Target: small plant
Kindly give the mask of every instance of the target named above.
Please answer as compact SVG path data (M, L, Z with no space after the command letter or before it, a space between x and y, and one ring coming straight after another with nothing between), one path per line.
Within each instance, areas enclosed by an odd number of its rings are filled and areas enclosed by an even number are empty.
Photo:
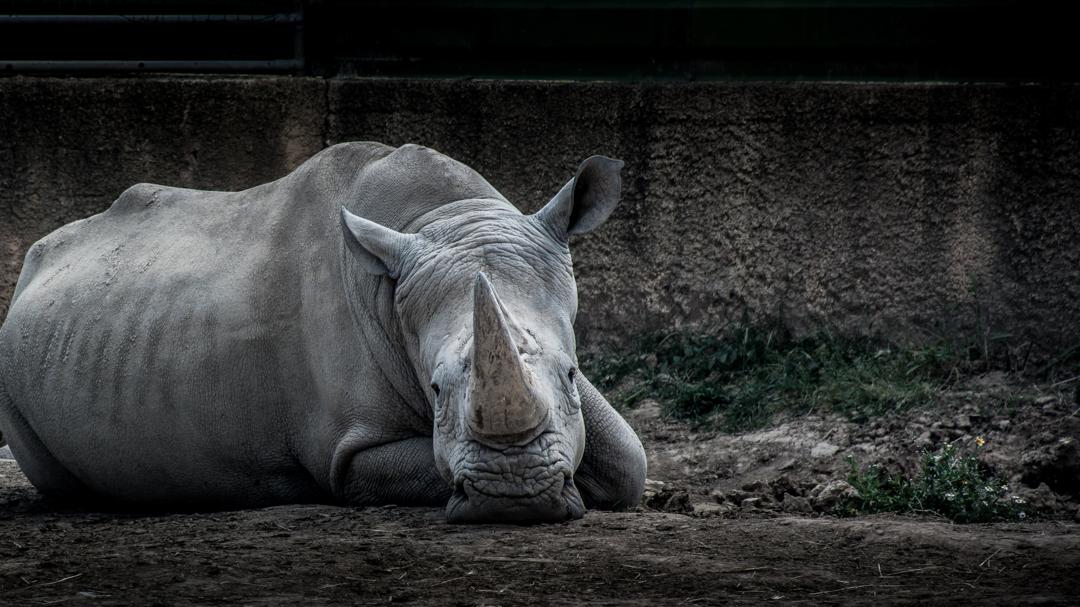
M730 431L748 430L766 425L776 412L804 413L813 410L837 411L859 419L929 401L952 376L957 362L949 349L939 346L908 350L873 338L842 338L827 332L796 338L779 326L742 324L718 335L685 333L648 336L638 341L635 354L608 354L585 359L586 372L618 407L631 407L645 397L658 400L668 415L698 423L714 425Z
M1026 514L1020 509L1024 501L1017 497L1008 497L1008 486L984 467L974 454L964 453L955 445L950 444L935 453L923 452L918 473L912 478L890 474L878 466L870 466L860 471L853 458L849 458L851 470L847 481L858 491L858 497L847 498L838 505L837 513L848 515L894 512L901 513L928 512L938 514L958 523L974 523L1023 519ZM986 441L976 438L978 448Z

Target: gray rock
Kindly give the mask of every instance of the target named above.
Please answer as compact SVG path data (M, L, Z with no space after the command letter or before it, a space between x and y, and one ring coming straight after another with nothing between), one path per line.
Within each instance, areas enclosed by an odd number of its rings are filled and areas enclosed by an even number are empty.
M680 513L690 513L694 511L694 507L691 502L689 494L683 491L679 491L668 489L664 489L656 494L643 499L644 506L651 509L665 512Z
M777 468L778 470L782 471L786 471L795 468L797 464L797 460L793 458L790 458L783 461Z
M735 510L730 504L702 502L693 505L693 516L705 518L711 517L721 517Z
M1033 491L1029 491L1024 494L1029 511L1047 513L1054 513L1059 511L1062 505L1059 496L1045 483L1041 483Z
M826 458L834 456L841 448L837 446L823 441L816 444L811 450L810 455L815 458Z
M0 459L13 459L13 455L8 446L0 447Z
M922 449L926 449L930 447L933 443L931 432L928 430L926 430L917 437L914 442L915 447Z
M783 500L785 495L799 495L802 491L788 475L782 475L776 479L771 483L772 495L778 500Z
M1080 496L1080 447L1074 439L1069 437L1060 439L1049 445L1022 454L1020 463L1023 484L1033 488L1044 484L1054 491L1065 495Z
M809 513L813 511L810 501L806 497L791 495L786 495L784 498L781 506L783 511L789 513Z
M735 489L725 494L721 493L716 495L717 501L727 501L738 506L751 495L743 490Z
M839 503L842 499L855 499L860 496L859 492L848 482L841 480L831 480L814 488L810 496L810 503L816 511L827 512L833 510Z
M769 484L763 480L759 479L743 484L741 488L744 491L754 494L759 494L769 490Z
M662 490L665 485L663 481L652 479L646 479L645 484L645 490L650 491L657 493Z

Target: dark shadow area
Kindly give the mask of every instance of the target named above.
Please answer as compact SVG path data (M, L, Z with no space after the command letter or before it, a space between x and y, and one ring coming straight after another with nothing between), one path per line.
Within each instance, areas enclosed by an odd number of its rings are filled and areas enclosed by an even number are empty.
M1075 81L1080 74L1080 64L1065 60L1080 51L1066 2L996 0L777 0L573 1L413 0L274 0L269 2L178 0L105 0L41 2L10 0L0 4L0 70L8 73L273 72L328 76L360 76L640 80L781 79L999 81Z

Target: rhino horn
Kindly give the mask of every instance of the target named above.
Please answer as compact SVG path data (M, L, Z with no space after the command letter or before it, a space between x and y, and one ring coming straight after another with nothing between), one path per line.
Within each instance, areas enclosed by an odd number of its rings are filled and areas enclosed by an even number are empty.
M545 419L545 410L531 388L530 376L518 351L507 315L488 278L482 272L477 275L474 289L473 360L471 370L469 404L469 425L473 433L481 438L500 439L530 439Z

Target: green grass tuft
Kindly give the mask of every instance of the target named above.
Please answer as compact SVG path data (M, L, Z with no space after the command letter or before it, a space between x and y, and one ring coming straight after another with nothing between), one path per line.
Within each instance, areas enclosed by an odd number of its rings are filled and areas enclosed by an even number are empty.
M837 514L856 515L888 512L903 513L928 512L938 514L958 523L976 523L1024 519L1026 514L1021 510L1023 501L1015 497L1009 498L1007 485L982 465L974 455L963 453L951 443L935 453L923 453L919 473L912 479L897 475L891 475L878 466L870 466L860 471L853 458L848 458L852 469L847 480L858 492L858 496L845 499L838 505Z
M798 339L781 329L752 325L743 325L719 335L680 333L648 336L640 340L633 353L607 353L584 360L584 370L617 407L631 407L644 398L655 398L670 416L735 432L764 426L778 412L804 413L815 410L839 412L860 419L930 401L955 370L958 358L944 345L910 350L870 338L843 338L824 332Z

